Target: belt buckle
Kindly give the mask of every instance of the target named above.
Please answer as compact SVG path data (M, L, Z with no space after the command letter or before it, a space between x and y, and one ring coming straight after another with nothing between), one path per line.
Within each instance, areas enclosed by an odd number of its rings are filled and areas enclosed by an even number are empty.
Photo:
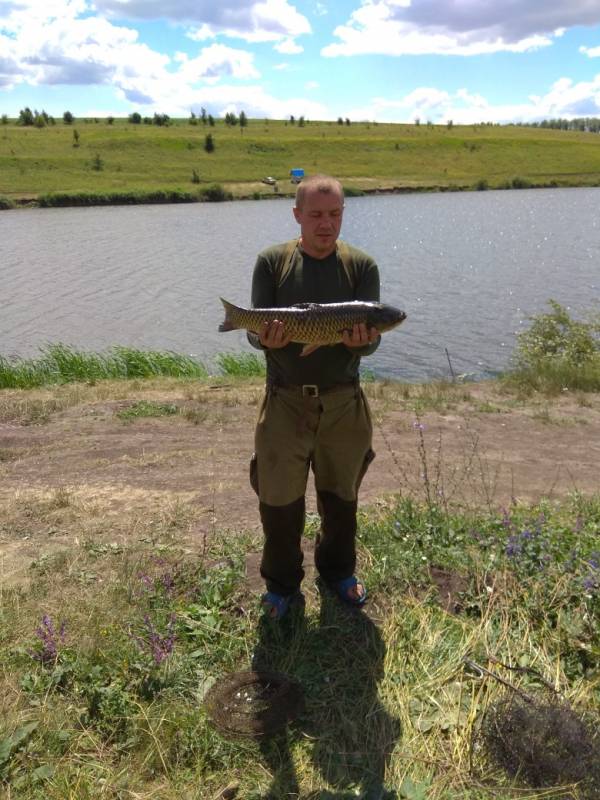
M319 397L319 389L318 385L312 384L306 384L301 387L302 392L302 396L307 397L305 396L314 397Z

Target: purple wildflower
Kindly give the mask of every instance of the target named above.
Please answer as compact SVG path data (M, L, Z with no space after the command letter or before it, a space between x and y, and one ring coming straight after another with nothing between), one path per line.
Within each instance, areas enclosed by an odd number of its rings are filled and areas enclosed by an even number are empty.
M148 652L153 659L156 665L160 665L173 651L176 637L175 630L175 622L176 618L174 614L170 616L165 635L162 635L150 619L149 615L144 615L144 622L146 637L141 637L135 636L133 637L142 651Z
M31 657L43 664L49 664L57 661L59 649L65 642L65 637L66 625L64 621L60 624L59 630L57 631L49 615L44 615L40 624L34 633L38 639L39 649L35 651L30 651Z
M418 420L414 422L413 423L413 428L416 430L420 431L424 431L425 429L425 425L419 421Z
M522 547L518 533L510 536L505 549L506 555L512 558L518 557L522 552Z

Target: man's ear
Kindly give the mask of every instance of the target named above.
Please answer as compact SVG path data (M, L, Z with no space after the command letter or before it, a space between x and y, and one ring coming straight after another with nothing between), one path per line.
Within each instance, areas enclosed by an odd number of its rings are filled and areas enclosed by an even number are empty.
M300 214L301 216L301 211L298 207L294 206L293 209L293 213L296 221L299 225L301 223Z

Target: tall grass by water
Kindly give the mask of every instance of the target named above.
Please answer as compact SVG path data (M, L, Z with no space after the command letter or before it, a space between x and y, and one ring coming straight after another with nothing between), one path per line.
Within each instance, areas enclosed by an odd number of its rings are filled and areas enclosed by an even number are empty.
M28 389L47 385L78 382L93 382L101 380L148 378L159 376L187 378L206 378L209 374L209 368L198 359L170 351L147 351L116 345L104 353L85 352L59 342L42 348L40 358L10 359L0 356L0 389ZM218 370L221 374L233 377L259 377L265 375L264 357L249 353L224 353L216 355L215 362Z
M157 376L196 378L206 377L208 373L204 365L192 357L165 351L144 351L129 347L115 346L105 353L93 353L81 351L63 344L51 344L42 349L40 358L10 360L0 356L0 388L13 388L24 389L57 383L86 382L108 379L145 378Z

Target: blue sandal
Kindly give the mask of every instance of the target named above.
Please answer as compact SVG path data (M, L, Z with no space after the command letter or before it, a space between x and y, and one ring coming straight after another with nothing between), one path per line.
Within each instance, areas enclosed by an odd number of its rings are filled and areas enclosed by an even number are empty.
M282 595L268 591L261 597L261 603L263 611L268 618L277 621L281 620L287 613L293 600L298 599L303 596L299 592L289 595Z
M344 603L354 607L360 607L364 605L367 599L367 590L365 585L354 574L347 578L339 581L335 581L329 584L333 590ZM364 592L357 597L350 591L360 585Z

